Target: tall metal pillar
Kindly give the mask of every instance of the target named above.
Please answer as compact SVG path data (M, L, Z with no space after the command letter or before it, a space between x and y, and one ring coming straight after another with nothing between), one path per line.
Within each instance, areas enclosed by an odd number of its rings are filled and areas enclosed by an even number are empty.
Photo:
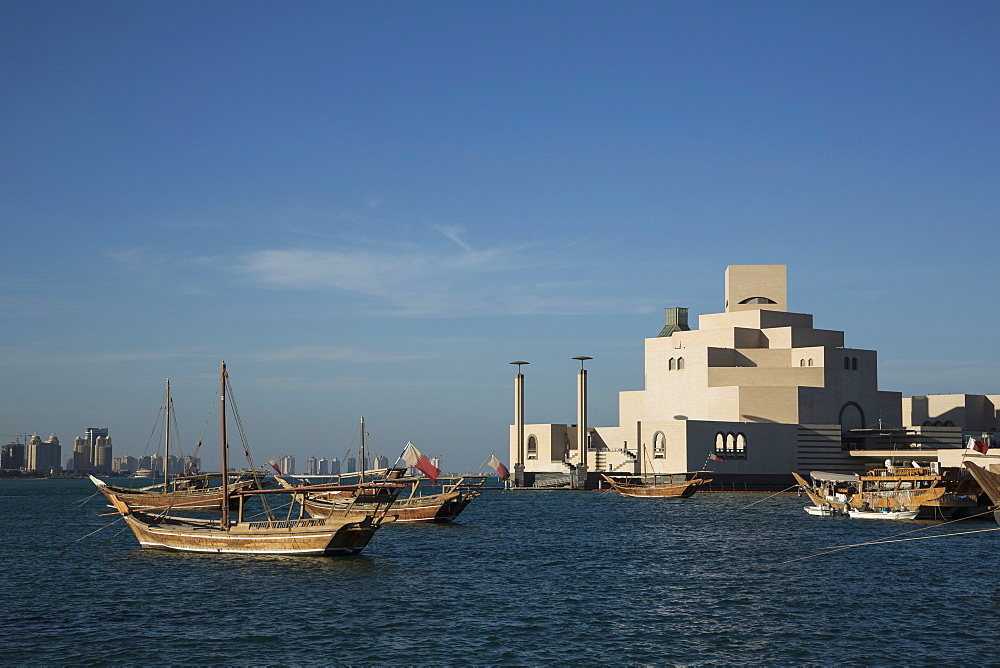
M514 394L514 421L516 440L516 451L512 457L514 461L514 485L520 487L524 486L525 456L524 421L524 376L521 372L521 366L530 363L525 361L515 361L509 363L517 366L518 371L515 377Z
M587 424L587 372L584 366L585 361L593 358L584 356L573 357L581 362L581 367L577 377L577 479L579 487L583 487L586 481L588 469L587 450L588 441Z

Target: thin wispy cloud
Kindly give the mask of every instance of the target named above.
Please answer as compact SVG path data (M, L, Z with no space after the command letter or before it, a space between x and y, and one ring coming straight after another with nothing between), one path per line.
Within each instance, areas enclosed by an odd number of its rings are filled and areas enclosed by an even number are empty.
M349 241L327 238L312 247L263 248L236 255L190 255L139 246L111 249L106 254L120 270L143 277L149 290L172 290L182 295L206 297L221 294L227 284L283 291L307 291L331 294L332 299L354 296L363 300L359 307L364 314L382 316L451 317L623 313L649 310L639 295L623 298L615 292L611 275L588 257L584 248L562 245L557 247L540 242L479 247L466 239L466 232L460 225L437 225L431 234L417 240L354 238Z
M495 315L553 314L633 311L643 307L620 298L605 297L603 288L573 267L585 266L581 259L564 256L554 260L552 250L534 246L496 246L478 248L464 239L459 226L437 226L435 230L452 243L446 246L429 241L424 244L369 243L365 249L266 249L244 254L235 261L239 271L254 282L273 289L323 291L367 297L372 300L371 309L385 314L448 317Z

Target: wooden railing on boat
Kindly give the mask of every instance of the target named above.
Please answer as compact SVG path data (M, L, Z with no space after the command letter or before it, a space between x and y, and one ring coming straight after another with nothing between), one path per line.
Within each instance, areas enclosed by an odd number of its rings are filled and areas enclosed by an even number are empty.
M878 469L872 469L864 473L861 477L908 477L931 476L937 475L929 467L920 467L916 468L910 467L896 467L889 469L884 468Z
M320 519L306 519L286 520L264 521L255 521L247 523L250 529L267 529L300 528L318 526L322 526L328 523L324 517Z

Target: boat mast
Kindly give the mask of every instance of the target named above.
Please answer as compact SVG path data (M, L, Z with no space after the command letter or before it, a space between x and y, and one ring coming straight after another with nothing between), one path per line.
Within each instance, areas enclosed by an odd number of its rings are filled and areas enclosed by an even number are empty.
M168 492L169 479L168 472L169 452L170 430L170 412L171 408L170 385L169 377L166 381L165 423L164 459L163 461L164 473L164 492Z
M360 481L363 485L365 481L365 470L366 466L365 453L365 425L364 418L362 415L360 425L360 456L361 460L360 475Z
M221 367L221 444L222 482L221 525L223 529L228 529L229 525L228 480L227 440L226 423L226 381L227 375L225 362L222 362Z

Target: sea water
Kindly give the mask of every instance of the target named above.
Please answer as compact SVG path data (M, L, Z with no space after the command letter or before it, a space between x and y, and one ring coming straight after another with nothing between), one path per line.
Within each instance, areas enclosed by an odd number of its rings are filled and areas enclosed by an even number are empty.
M283 665L655 664L660 665L739 664L802 665L995 664L1000 654L1000 531L954 533L998 528L994 522L886 522L810 517L802 509L809 501L792 494L701 493L688 500L627 499L610 492L487 491L450 525L391 525L381 528L361 556L342 558L217 556L143 550L88 480L0 480L0 562L3 598L0 664ZM836 549L891 537L914 540Z

